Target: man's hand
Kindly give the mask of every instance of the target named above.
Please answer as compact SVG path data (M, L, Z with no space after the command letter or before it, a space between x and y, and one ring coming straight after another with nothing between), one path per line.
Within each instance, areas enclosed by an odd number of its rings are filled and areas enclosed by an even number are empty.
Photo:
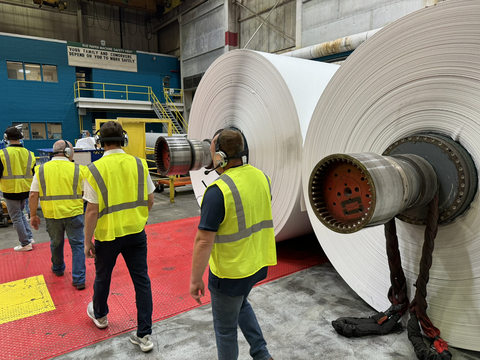
M33 215L35 216L31 216L30 220L30 224L35 230L39 230L39 225L41 224L40 217L39 219L38 215Z
M84 252L87 258L96 258L95 247L94 243L91 240L87 241L86 239L85 244Z
M205 295L205 286L202 278L206 269L213 246L216 232L202 230L198 230L195 239L192 260L192 267L190 285L190 295L195 299L198 304L202 304L200 298Z
M190 294L192 297L197 303L201 305L202 304L201 299L201 297L205 296L205 286L203 280L198 281L200 282L191 282L190 285Z

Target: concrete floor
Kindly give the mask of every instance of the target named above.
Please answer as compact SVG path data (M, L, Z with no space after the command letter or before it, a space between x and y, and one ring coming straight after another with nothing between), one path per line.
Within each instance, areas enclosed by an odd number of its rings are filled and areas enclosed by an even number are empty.
M416 358L405 329L383 337L378 336L350 339L337 335L330 324L332 320L342 316L370 316L375 312L350 289L328 262L257 287L252 292L249 298L258 318L266 339L270 353L277 360L339 359L346 360L363 359L367 360L384 359L412 360ZM208 360L216 360L216 351L210 304L201 307L153 324L152 337L156 347L149 353L142 353L138 347L130 343L127 333L55 358L62 360L98 359L119 360L148 359L181 360L185 359ZM167 192L155 194L155 204L150 214L149 223L156 223L200 215L191 185L177 189L176 203L170 203ZM7 228L0 228L0 249L11 248L19 243L12 225ZM450 348L454 359L471 360L480 358L480 352ZM239 333L240 359L249 359L248 345L240 331ZM49 241L44 222L39 231L34 232L35 240L39 243Z

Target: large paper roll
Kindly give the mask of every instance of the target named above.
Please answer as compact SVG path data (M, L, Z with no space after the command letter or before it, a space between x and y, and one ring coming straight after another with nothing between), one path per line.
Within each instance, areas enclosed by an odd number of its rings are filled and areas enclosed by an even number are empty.
M236 127L244 133L250 150L249 163L263 171L272 178L272 206L274 227L277 241L291 238L313 232L306 213L301 190L301 167L304 137L314 109L325 87L339 66L246 50L236 50L227 53L215 61L206 72L195 94L190 115L188 138L200 140L211 138L218 129L228 127ZM217 178L215 171L206 176L202 170L190 173L195 194L200 202L207 185Z
M305 198L308 202L307 186L311 171L320 159L332 153L374 152L380 154L392 143L413 134L431 131L451 137L465 147L479 167L480 156L480 1L461 0L445 2L420 10L398 20L383 29L362 45L349 57L327 86L314 112L305 142L303 169L303 185ZM453 222L439 227L427 289L428 314L434 325L440 329L443 338L453 346L480 351L480 229L479 192L468 210ZM326 254L341 276L365 301L378 310L385 310L390 306L386 294L390 285L383 226L371 228L349 235L342 235L324 228L307 203L308 214L315 232ZM411 225L396 220L403 265L409 286L408 290L410 299L414 296L414 283L417 278L422 250L424 226Z

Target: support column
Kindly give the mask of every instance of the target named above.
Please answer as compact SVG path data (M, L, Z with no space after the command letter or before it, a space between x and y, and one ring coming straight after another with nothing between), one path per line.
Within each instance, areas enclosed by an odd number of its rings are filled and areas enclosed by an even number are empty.
M238 14L237 12L238 6L229 0L225 0L224 3L225 25L225 48L224 53L238 48L239 39L238 38Z
M295 38L296 42L295 44L295 48L298 49L302 47L302 0L296 0L296 25Z
M82 43L84 42L83 37L83 29L82 18L81 3L78 4L77 15L77 24L78 30L79 42Z

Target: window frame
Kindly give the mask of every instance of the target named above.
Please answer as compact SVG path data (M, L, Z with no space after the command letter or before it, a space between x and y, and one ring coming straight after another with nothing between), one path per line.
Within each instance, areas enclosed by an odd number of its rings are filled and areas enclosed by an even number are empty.
M43 77L42 64L38 63L28 62L23 62L24 66L24 69L25 81L39 82L43 82ZM26 67L27 65L32 66L37 66L38 64L40 76L40 80L37 80L27 79Z
M42 82L51 83L59 83L58 76L58 67L57 65L49 64L41 64ZM55 67L56 79L56 81L45 81L44 78L44 66L48 66Z
M59 140L63 139L63 123L61 122L47 122L46 124L47 136L47 140ZM61 131L60 136L59 138L51 137L50 136L49 128L49 124L56 125L60 125ZM54 134L53 131L52 134Z
M58 65L54 64L47 64L30 62L11 60L5 60L6 67L7 71L7 80L20 81L42 82L43 83L59 83ZM23 79L14 78L10 78L8 73L9 69L7 64L12 63L22 64L22 68L21 71L17 70L17 75L20 71L23 75ZM27 79L26 72L26 65L38 65L40 69L39 71L40 75L40 80ZM44 74L45 66L51 67L55 67L56 81L45 80Z
M25 72L24 62L22 61L6 60L7 74L7 78L8 80L19 81L26 81ZM22 69L23 79L18 79L10 78L8 75L8 63L17 63L22 64Z
M30 126L31 135L31 140L35 140L40 141L45 140L49 140L48 137L48 132L46 122L29 122ZM43 139L34 138L33 132L33 128L32 124L43 124L44 128L44 132L45 136Z

